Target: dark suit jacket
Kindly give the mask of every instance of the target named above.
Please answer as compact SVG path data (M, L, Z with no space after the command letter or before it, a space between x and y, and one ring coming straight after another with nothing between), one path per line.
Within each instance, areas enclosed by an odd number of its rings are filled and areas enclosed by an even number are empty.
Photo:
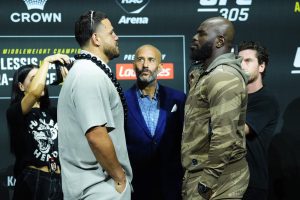
M152 137L143 117L138 101L136 91L136 87L135 85L124 93L125 95L128 106L128 116L125 128L127 146L130 160L133 171L133 181L132 183L134 192L132 196L132 200L176 200L181 199L181 187L183 172L181 165L181 139L183 126L184 110L184 106L186 97L184 93L161 85L159 87L158 96L159 94L160 110L159 117L154 137Z

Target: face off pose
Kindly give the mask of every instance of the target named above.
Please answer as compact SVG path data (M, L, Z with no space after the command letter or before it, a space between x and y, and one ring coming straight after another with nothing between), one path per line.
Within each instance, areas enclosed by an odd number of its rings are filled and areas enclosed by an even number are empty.
M191 47L191 59L198 64L189 74L190 80L190 88L185 107L185 114L182 144L182 163L185 170L185 174L183 184L183 198L187 200L214 199L241 199L247 187L249 176L248 166L245 158L246 152L245 136L244 131L247 101L246 78L241 69L241 58L236 58L234 54L230 52L234 35L234 28L231 22L221 17L216 17L205 20L199 27L193 39Z

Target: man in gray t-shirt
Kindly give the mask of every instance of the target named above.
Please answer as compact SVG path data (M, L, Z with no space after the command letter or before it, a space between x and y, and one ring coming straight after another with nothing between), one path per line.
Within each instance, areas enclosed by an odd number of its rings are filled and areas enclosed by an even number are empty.
M58 107L59 147L60 160L62 171L62 182L64 197L65 200L82 199L94 200L103 199L111 199L130 200L131 192L131 188L130 184L132 177L132 173L126 146L124 130L124 112L126 106L123 100L122 89L113 77L110 69L106 63L119 55L118 42L118 36L113 32L113 28L109 20L103 13L99 12L90 11L81 16L75 25L75 37L82 49L81 55L75 57L76 59L64 83L59 96Z

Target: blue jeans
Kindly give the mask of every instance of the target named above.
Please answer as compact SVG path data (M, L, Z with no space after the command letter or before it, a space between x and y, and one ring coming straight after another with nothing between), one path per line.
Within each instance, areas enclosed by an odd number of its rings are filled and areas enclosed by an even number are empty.
M41 171L36 169L26 168L22 171L22 173L17 177L16 182L16 184L13 197L13 200L25 200L23 199L30 200L62 200L63 196L61 184L61 179L60 174L53 174Z

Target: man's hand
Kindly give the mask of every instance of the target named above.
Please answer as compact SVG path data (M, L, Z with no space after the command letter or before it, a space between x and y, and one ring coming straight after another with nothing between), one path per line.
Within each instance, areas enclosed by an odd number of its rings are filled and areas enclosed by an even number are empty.
M86 134L86 137L91 148L97 160L102 167L114 181L115 183L115 188L119 193L123 192L126 185L126 177L125 172L118 160L116 154L114 146L105 126L97 126L88 130Z
M120 181L118 181L114 180L115 184L115 188L117 192L121 193L125 190L126 184L126 177L124 173L124 178Z

